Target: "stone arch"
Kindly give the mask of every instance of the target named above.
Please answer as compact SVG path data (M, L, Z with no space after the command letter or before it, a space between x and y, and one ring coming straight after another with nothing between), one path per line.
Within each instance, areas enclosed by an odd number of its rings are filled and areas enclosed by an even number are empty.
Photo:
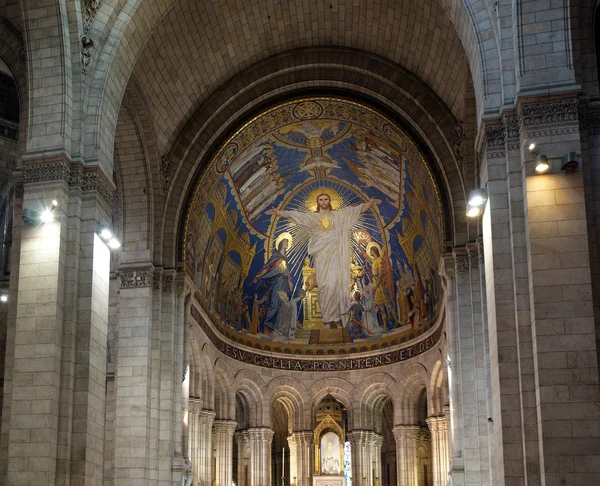
M193 325L190 334L190 396L202 399L202 408L207 409L213 409L214 405L214 375L212 363L202 343L198 338L199 331Z
M233 381L229 375L226 363L221 358L217 358L215 365L214 408L216 415L215 419L228 420L235 420L235 386Z
M310 413L310 396L303 383L294 378L288 377L277 377L268 384L265 395L270 398L271 402L281 401L288 413L288 431L307 430L311 428L312 424Z
M309 390L312 399L312 403L310 408L311 418L311 430L313 425L316 410L323 398L329 394L345 406L347 410L349 427L354 428L354 422L353 397L356 396L356 388L352 383L344 379L332 377L320 380L314 384Z
M402 388L399 394L398 399L397 406L394 411L396 425L415 425L417 418L417 409L422 392L425 390L425 395L427 400L428 408L431 407L432 398L430 394L429 383L429 379L426 367L420 363L415 363L406 369L398 381L402 384Z
M429 381L429 388L431 391L432 400L430 405L431 415L441 416L443 413L443 409L447 402L447 381L445 365L440 352L440 355L433 365Z
M381 433L381 412L387 400L391 401L393 409L395 406L395 397L398 392L398 384L396 380L388 374L382 373L374 373L359 384L357 388L355 409L357 410L355 417L356 428L365 429L370 429L372 426L376 432Z
M131 0L125 4L119 13L113 16L115 20L102 45L90 90L89 99L94 101L86 110L86 114L91 123L87 124L87 138L94 141L86 148L88 160L97 160L109 167L118 110L128 81L142 49L146 44L152 32L156 30L161 20L174 5L171 1L160 2L156 0L145 1ZM491 37L488 33L494 23L489 16L487 9L474 11L476 4L475 0L443 0L441 4L462 42L469 65L476 78L481 80L475 86L479 113L490 112L492 107L500 107L500 87L496 73L500 66L496 43L489 41ZM291 39L282 39L281 45L291 44Z
M17 153L23 153L27 136L28 125L29 103L27 76L23 38L17 29L8 20L0 22L0 56L10 69L17 88L19 100L19 134L17 148ZM9 168L12 170L16 169L16 165Z
M148 252L147 258L151 258L153 245L152 231L154 188L147 139L147 119L144 128L144 121L139 115L139 107L135 103L136 96L133 94L130 100L122 104L119 115L115 137L115 155L118 162L114 165L118 172L122 232L121 236L122 240L123 255L130 254L135 254L137 259L141 251Z
M598 49L597 40L600 36L600 0L593 1L578 1L571 2L571 16L573 51L575 53L579 52L580 56L574 56L574 65L576 72L576 80L581 84L583 93L588 96L598 96L600 93L600 67L599 65L600 53ZM573 28L573 20L577 19L577 28Z
M196 116L189 122L169 155L172 164L176 167L161 225L155 236L164 240L163 261L172 261L177 256L171 253L176 246L175 240L179 235L186 202L202 169L202 164L225 136L240 124L240 118L249 117L267 103L284 95L289 97L298 92L306 93L310 87L319 88L341 89L348 95L367 97L412 127L414 138L422 140L438 167L441 180L438 185L448 194L447 228L446 237L456 242L468 239L469 229L464 212L467 188L462 176L463 170L452 149L457 121L439 99L414 76L382 59L375 59L362 52L352 52L352 64L343 64L351 54L341 49L314 49L290 52L271 58L232 80L198 109ZM390 69L403 74L392 83L384 79ZM475 163L471 157L462 162L468 165ZM419 92L416 99L411 92Z
M265 387L265 383L257 373L251 370L242 370L236 374L233 380L236 394L243 396L248 407L249 417L249 427L255 427L270 426L270 418L268 409L265 405L266 401L263 391Z

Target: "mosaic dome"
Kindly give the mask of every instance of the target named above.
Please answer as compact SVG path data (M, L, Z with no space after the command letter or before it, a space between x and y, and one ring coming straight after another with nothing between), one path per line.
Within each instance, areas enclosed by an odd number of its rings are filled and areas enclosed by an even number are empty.
M197 317L216 344L230 356L264 366L261 357L276 353L300 357L325 355L338 357L384 349L397 349L398 359L381 355L380 364L398 360L403 349L408 357L419 352L415 343L433 332L442 310L443 296L439 268L444 237L441 204L436 183L419 149L406 133L388 118L368 107L343 99L317 97L283 103L253 118L222 145L201 176L188 207L183 252L185 268L196 284L195 297L203 315Z

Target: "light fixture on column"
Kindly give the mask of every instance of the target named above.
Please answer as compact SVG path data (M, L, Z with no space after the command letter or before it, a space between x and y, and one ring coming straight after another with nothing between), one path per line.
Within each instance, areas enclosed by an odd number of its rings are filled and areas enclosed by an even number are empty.
M108 226L104 225L98 225L97 233L104 242L112 249L116 249L120 248L121 244L118 239L114 237L112 230Z
M55 218L54 210L58 207L58 203L56 200L52 200L50 207L47 207L40 211L30 208L24 208L22 214L22 218L25 223L31 225L48 224L53 222Z
M487 193L485 189L475 189L470 192L468 201L467 205L467 209L466 213L468 217L475 217L479 216L482 212L484 207L487 200Z
M3 292L1 293L0 294L0 303L7 303L8 301L8 293L4 292Z
M546 173L550 168L550 165L548 159L545 155L541 154L538 154L536 160L535 173L540 174Z
M578 155L574 152L568 152L563 156L561 170L567 172L575 172L579 165L579 159Z

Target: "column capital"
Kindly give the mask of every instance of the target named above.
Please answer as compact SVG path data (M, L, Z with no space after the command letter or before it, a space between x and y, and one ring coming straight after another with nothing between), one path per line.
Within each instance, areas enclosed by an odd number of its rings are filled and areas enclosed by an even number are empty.
M295 431L289 436L299 444L304 443L302 442L312 443L313 439L314 439L314 435L313 431L307 430L303 430L305 431Z
M214 421L215 415L216 415L214 411L204 409L206 410L200 410L198 413L199 420L202 425L207 425L210 427L212 427Z
M213 423L213 429L214 433L221 434L227 434L232 436L235 431L237 426L237 422L233 420L220 419L216 419Z
M264 427L257 427L255 428L251 428L247 429L248 434L251 441L265 441L271 443L274 435L274 431L272 429Z
M395 425L392 430L394 436L397 441L405 438L410 439L417 439L419 434L420 428L418 425Z

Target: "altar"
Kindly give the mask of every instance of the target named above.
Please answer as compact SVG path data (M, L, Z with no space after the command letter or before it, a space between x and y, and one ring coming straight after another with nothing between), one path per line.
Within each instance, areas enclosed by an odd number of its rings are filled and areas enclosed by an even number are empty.
M313 486L346 486L345 476L334 475L332 476L322 475L320 476L313 476Z

